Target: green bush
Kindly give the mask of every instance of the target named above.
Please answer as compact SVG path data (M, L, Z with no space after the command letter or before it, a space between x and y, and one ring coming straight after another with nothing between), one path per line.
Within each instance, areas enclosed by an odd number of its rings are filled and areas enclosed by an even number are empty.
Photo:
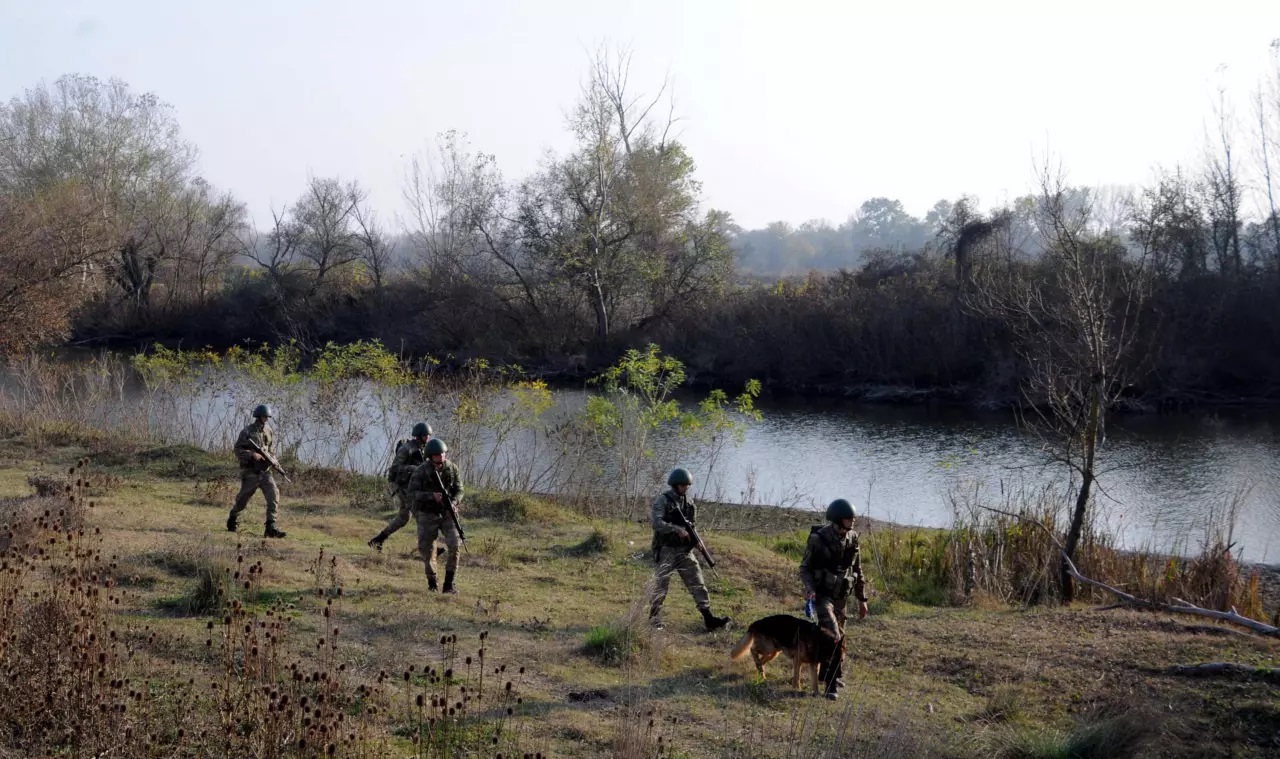
M588 653L608 665L620 665L628 661L648 646L646 631L639 622L623 621L593 627L587 632L584 647Z

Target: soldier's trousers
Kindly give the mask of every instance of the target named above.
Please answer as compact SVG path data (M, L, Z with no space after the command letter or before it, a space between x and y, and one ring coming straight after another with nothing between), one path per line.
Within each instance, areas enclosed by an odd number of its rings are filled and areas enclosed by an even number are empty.
M380 543L405 526L409 520L412 512L411 505L404 490L401 488L396 490L395 495L399 504L399 511L387 524L374 540Z
M251 497L260 488L266 502L266 525L275 525L278 509L278 489L270 469L259 472L251 468L242 468L240 472L241 480L241 488L235 499L231 512L231 516L237 516L244 511Z
M838 639L843 636L845 623L847 618L846 611L848 597L838 598L817 594L814 603L814 611L817 624L824 630L832 634Z
M668 592L671 575L678 572L700 611L710 608L709 596L700 565L692 547L683 547L661 546L659 552L654 581L654 589L651 601L651 613L656 614L661 607Z
M818 594L814 601L814 611L817 623L821 629L835 636L837 640L843 636L845 631L846 613L848 597L838 598ZM843 655L836 661L822 664L820 677L826 684L828 690L836 690L835 679L842 677Z
M446 550L445 573L452 573L456 571L458 560L458 549L460 541L457 529L450 515L446 512L440 512L418 509L414 511L417 522L418 550L426 565L426 574L430 577L436 577L436 568L435 559L437 539L442 537Z

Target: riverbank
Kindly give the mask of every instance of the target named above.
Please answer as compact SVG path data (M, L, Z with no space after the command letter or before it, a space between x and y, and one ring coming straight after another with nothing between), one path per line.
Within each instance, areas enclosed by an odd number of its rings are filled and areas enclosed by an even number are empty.
M748 665L727 660L742 630L707 634L678 582L667 601L668 629L656 634L634 621L652 571L645 524L622 519L593 519L547 500L515 494L472 494L463 512L469 548L462 558L457 598L426 593L410 527L391 538L383 555L363 545L389 515L388 504L353 475L325 470L300 470L283 490L284 541L265 542L252 531L262 503L254 499L239 536L222 531L235 473L227 457L184 446L157 448L104 440L0 441L0 495L9 514L29 502L34 483L63 481L94 504L85 513L87 535L100 534L102 553L117 580L110 620L133 643L132 676L146 678L161 695L148 712L157 723L179 696L191 742L205 724L209 748L219 734L217 698L183 685L241 677L224 669L222 613L193 611L203 581L199 566L254 567L250 589L228 584L233 603L259 620L287 617L290 630L280 634L281 672L294 660L332 675L346 693L368 693L347 717L362 739L341 747L340 755L401 756L414 752L415 695L434 687L414 673L448 660L440 636L456 635L454 667L483 642L487 666L502 667L521 695L499 740L550 756L925 757L1050 756L1044 748L1099 734L1141 741L1140 751L1090 756L1269 756L1280 724L1272 685L1259 678L1191 679L1173 674L1169 667L1225 660L1268 669L1280 665L1280 645L1189 618L1079 607L1020 611L982 601L967 608L922 607L899 599L873 574L872 616L851 624L851 664L842 702L799 696L787 686L785 658L769 666L770 679L760 683ZM813 517L805 511L753 527L727 510L709 519L706 532L719 566L708 578L715 609L744 622L775 612L799 613L794 537ZM502 713L488 690L466 719L470 734L488 736ZM29 618L37 592L54 581L48 574L17 589L19 625Z
M719 370L694 356L689 362L688 390L738 389L747 378L761 379L761 398L768 400L835 400L876 405L949 407L987 412L1011 411L1023 405L1026 399L1015 382L1007 378L998 383L962 382L935 384L797 379ZM1191 412L1216 409L1273 409L1280 405L1280 399L1268 385L1263 393L1238 393L1207 390L1134 390L1117 400L1110 411L1117 414L1136 415ZM504 362L519 366L524 377L543 381L555 389L581 390L591 378L607 368L624 349L620 346L613 352L521 356ZM161 345L170 350L192 349L190 340L142 333L137 335L109 334L76 337L60 349L73 354L112 351L128 355L145 352ZM484 356L452 352L443 358L409 352L401 355L407 364L445 376L465 372L468 360L490 360ZM216 340L207 346L217 350L271 345L253 340L241 340L223 345Z

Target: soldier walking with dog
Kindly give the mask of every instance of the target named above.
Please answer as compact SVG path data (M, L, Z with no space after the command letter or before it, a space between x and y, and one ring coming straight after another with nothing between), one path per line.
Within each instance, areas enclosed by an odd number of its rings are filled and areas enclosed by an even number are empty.
M387 474L389 480L395 488L395 496L399 504L399 511L387 524L381 532L367 542L370 547L382 552L384 541L408 523L412 510L412 504L408 497L408 487L410 479L417 467L426 461L425 449L434 431L427 422L419 422L413 426L411 433L412 437L401 441L397 444L393 460Z
M864 576L860 559L859 536L854 530L855 510L849 501L841 498L830 502L825 514L828 524L812 528L800 566L800 574L807 600L813 601L818 625L838 642L845 634L846 606L851 592L858 602L858 619L866 618L868 611ZM838 689L843 686L843 648L839 660L824 668L827 698L834 700L838 697Z
M268 538L285 538L286 533L278 529L276 523L279 501L279 490L272 474L273 469L281 471L275 458L272 430L268 422L272 415L268 405L257 405L253 412L253 422L241 431L233 448L240 468L241 488L235 500L226 524L227 531L237 532L239 515L243 512L253 494L261 488L266 503L266 518L264 536Z
M655 498L651 511L651 524L654 532L653 547L656 566L653 594L651 598L650 615L651 625L662 630L661 609L668 591L671 575L677 571L693 598L708 632L725 627L731 622L731 617L717 617L711 612L709 595L695 550L700 551L713 567L710 557L696 532L696 504L688 494L692 481L691 474L685 468L675 468L668 476L669 489Z
M446 443L438 438L431 438L425 445L426 462L415 468L407 486L408 495L417 523L418 545L419 552L424 561L429 590L456 594L455 577L458 561L458 549L464 538L457 514L457 508L463 496L463 483L459 469L454 463L446 460L448 448ZM446 548L445 573L443 587L439 586L435 564L436 540L442 537Z

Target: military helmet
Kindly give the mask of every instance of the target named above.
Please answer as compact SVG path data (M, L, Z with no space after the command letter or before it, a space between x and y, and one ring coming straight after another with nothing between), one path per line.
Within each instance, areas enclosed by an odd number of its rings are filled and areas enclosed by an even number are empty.
M412 429L411 435L416 438L429 436L434 433L431 427L427 422L419 422L414 425Z
M856 517L855 509L849 501L842 498L831 501L826 510L826 519L832 522L838 522L844 519L852 519Z
M448 451L448 447L444 441L438 438L433 438L427 442L425 450L428 457L436 455L443 455Z
M269 406L265 404L259 404L253 411L252 416L255 418L265 417L269 418L272 417L272 412Z
M669 486L684 485L692 485L693 480L691 475L685 468L674 468L668 476L667 482Z

